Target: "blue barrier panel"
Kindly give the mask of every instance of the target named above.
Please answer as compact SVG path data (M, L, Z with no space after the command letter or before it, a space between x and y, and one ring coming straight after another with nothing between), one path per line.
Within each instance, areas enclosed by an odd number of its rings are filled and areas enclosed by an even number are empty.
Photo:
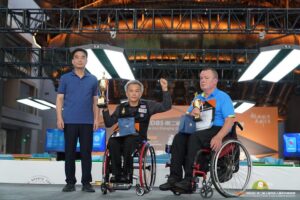
M55 129L46 129L46 134L45 151L48 152L64 152L64 134L63 130ZM95 131L94 130L93 143L93 152L103 152L105 151L106 143L106 129L104 128L100 128ZM80 145L78 140L76 151L80 152Z

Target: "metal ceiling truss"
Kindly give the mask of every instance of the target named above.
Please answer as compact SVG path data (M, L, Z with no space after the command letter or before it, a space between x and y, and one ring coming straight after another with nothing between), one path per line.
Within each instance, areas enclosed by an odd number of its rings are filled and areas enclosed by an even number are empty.
M300 33L300 8L279 9L275 8L218 8L196 9L131 9L127 8L89 9L85 10L64 8L54 9L14 9L0 8L0 18L6 20L6 24L0 26L0 32L4 33L13 31L21 33L25 32L36 33L97 33L106 33L113 30L123 34L142 33L146 33L150 34L157 33L185 33L189 34L194 33L258 33L262 31L271 34L295 34Z
M211 67L220 71L221 78L230 80L238 78L236 76L240 74L252 61L258 54L260 50L254 49L180 49L182 50L174 49L126 49L125 52L129 61L130 65L134 71L136 79L157 79L161 77L167 77L173 79L187 80L194 76L195 79L198 79L198 74L201 69L205 67Z
M65 48L45 48L47 49L20 47L7 48L3 47L5 48L0 48L0 57L5 59L0 59L0 77L5 78L18 78L41 79L47 79L51 78L50 73L61 68L72 65L69 61L70 54L69 49Z
M136 79L143 80L156 80L161 77L165 77L169 79L180 80L189 79L193 78L198 79L197 73L204 67L213 67L220 71L220 78L225 80L236 80L238 75L242 72L257 55L260 51L256 49L183 49L125 49L125 53ZM0 76L3 78L37 78L44 79L51 78L51 73L66 67L71 66L71 57L69 48L29 48L16 47L12 48L0 48L0 57L5 58L0 63Z

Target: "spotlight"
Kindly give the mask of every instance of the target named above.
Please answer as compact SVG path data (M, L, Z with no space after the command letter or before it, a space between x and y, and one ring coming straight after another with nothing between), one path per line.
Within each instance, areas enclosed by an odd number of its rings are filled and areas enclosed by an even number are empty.
M263 29L263 31L260 31L259 34L259 39L263 40L265 37L266 33Z
M115 39L117 35L117 33L115 29L116 28L112 28L110 32L110 35L112 39Z

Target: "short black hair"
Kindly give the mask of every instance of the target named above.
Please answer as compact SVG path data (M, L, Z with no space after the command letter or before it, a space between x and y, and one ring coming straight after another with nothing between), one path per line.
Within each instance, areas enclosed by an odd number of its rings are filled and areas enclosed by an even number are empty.
M88 54L87 51L85 49L81 48L76 48L76 49L72 51L71 56L72 54L72 59L73 59L76 52L83 52L86 56L87 58Z

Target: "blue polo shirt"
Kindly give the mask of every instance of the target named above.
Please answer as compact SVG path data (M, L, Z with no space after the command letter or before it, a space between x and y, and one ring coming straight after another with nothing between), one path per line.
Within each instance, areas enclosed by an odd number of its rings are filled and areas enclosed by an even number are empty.
M61 75L58 91L59 94L64 94L63 115L64 123L69 124L93 124L94 120L93 107L93 96L97 96L98 86L98 82L96 77L87 72L85 74L82 78L76 75L74 71Z
M230 97L228 94L216 88L206 99L203 92L194 98L196 99L199 99L204 102L206 101L215 100L215 109L213 125L216 126L223 126L226 118L229 117L235 117L234 109L231 98ZM186 111L190 113L193 109L192 103Z

